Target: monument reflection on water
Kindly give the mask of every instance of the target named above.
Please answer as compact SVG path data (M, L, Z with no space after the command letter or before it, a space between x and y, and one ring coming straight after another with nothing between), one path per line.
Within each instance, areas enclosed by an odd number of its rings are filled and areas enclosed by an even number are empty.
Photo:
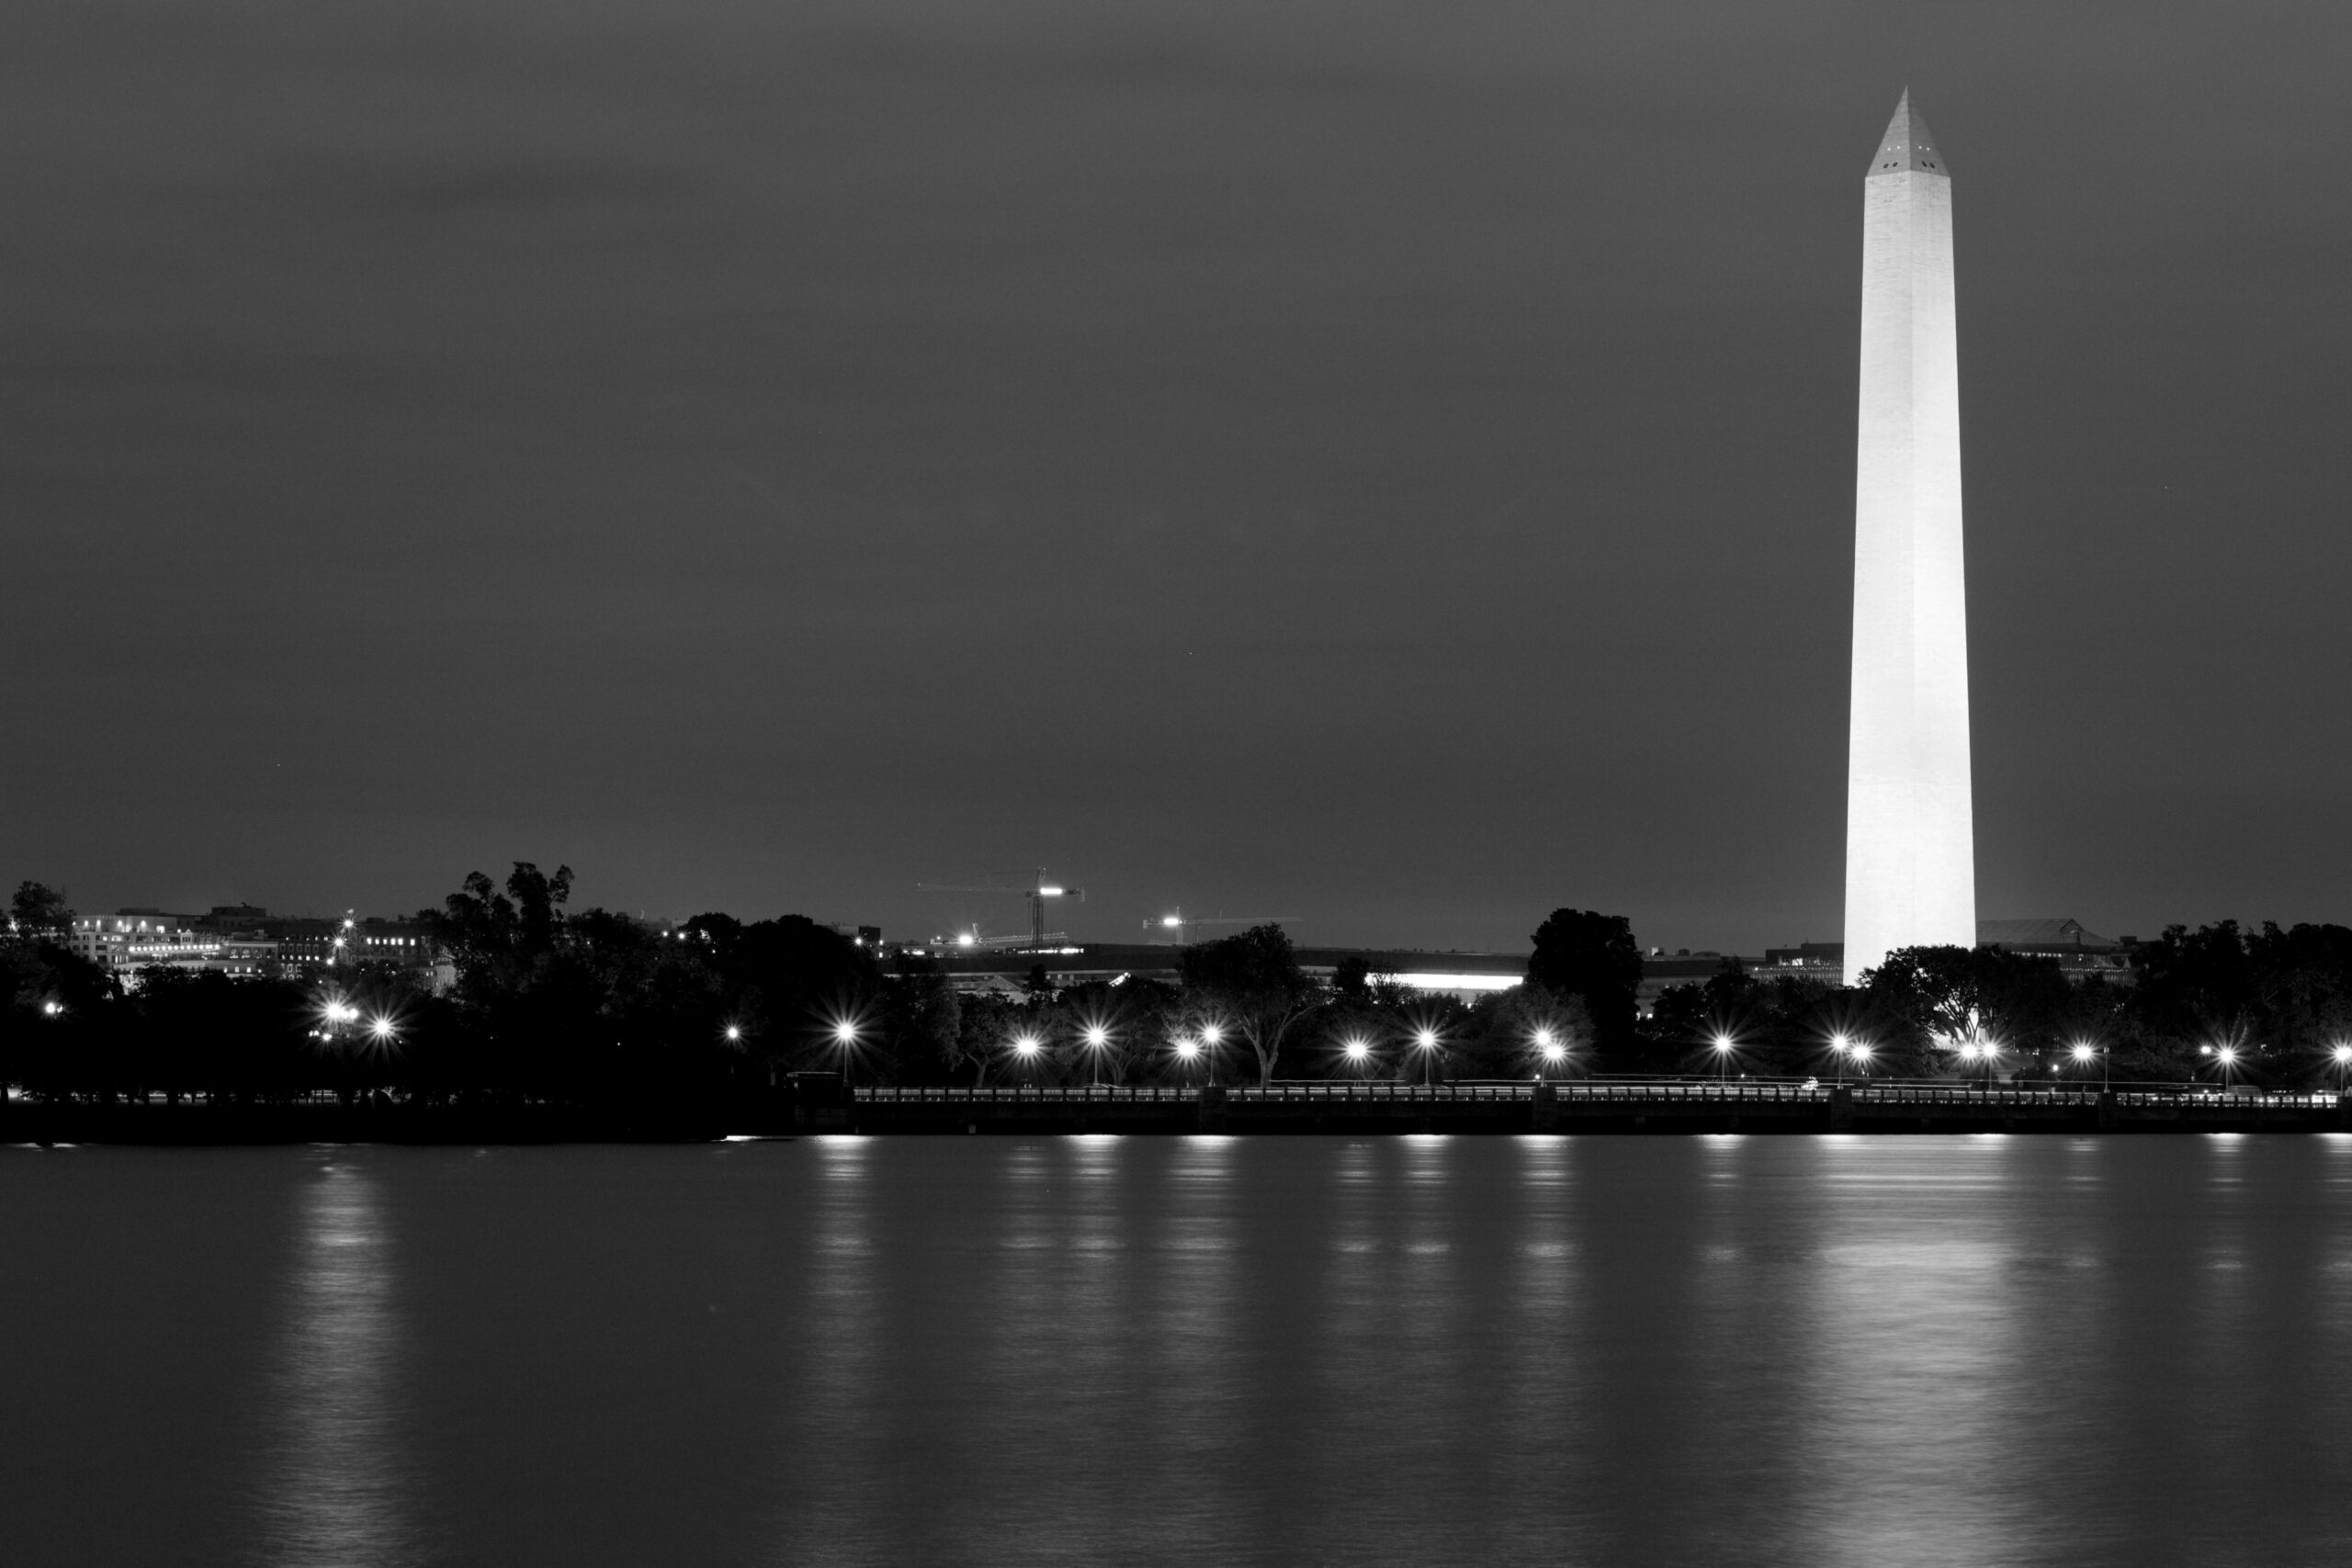
M2340 1471L2352 1394L2352 1136L2159 1138L835 1138L714 1147L0 1152L0 1205L12 1258L0 1310L17 1410L1 1458L13 1562L2342 1562L2352 1528Z

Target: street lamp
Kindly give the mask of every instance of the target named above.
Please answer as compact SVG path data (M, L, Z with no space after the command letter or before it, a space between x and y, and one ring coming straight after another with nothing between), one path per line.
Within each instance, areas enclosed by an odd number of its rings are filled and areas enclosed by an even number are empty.
M1537 1080L1542 1082L1544 1067L1558 1067L1565 1063L1568 1052L1554 1030L1548 1027L1539 1027L1531 1038L1538 1058Z
M2220 1071L2221 1079L2225 1088L2230 1084L2240 1053L2234 1045L2222 1045L2215 1049L2214 1054Z
M1033 1066L1042 1053L1043 1043L1040 1037L1032 1032L1024 1032L1016 1036L1012 1043L1016 1059L1024 1066Z
M1424 1076L1425 1087L1431 1087L1433 1059L1440 1044L1440 1037L1434 1029L1425 1026L1418 1031L1414 1037L1415 1047L1421 1053L1424 1064Z
M1111 1035L1107 1026L1098 1021L1088 1024L1083 1031L1083 1039L1089 1054L1091 1081L1100 1085L1100 1069L1102 1059L1111 1042Z
M2085 1069L2095 1056L2100 1061L2102 1071L2102 1091L2106 1092L2110 1087L2110 1067L2108 1051L2086 1042L2077 1042L2070 1047L2069 1054L2075 1064Z
M1173 1040L1173 1048L1182 1069L1189 1069L1198 1061L1202 1054L1202 1047L1196 1040L1189 1036L1180 1035Z
M1718 1062L1719 1088L1727 1081L1727 1065L1737 1047L1737 1042L1727 1032L1719 1031L1712 1037L1711 1047Z
M723 1034L725 1039L730 1043L739 1043L742 1040L743 1032L740 1025L730 1024L724 1027Z
M2333 1047L2331 1056L2338 1071L2340 1093L2352 1089L2352 1043L2341 1043Z
M1341 1044L1342 1055L1348 1066L1361 1077L1370 1063L1371 1048L1368 1041L1359 1036L1347 1038Z

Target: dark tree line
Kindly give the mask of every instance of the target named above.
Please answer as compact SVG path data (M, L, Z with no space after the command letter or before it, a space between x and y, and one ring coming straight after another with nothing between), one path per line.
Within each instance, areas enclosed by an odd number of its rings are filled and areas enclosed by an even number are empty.
M1561 908L1539 928L1523 985L1472 1001L1401 991L1353 960L1327 979L1306 975L1285 933L1271 925L1182 951L1177 978L1054 988L1041 968L1013 990L959 995L935 964L913 954L888 959L801 916L753 922L707 913L665 932L605 909L571 909L571 872L517 863L502 884L474 873L425 919L456 976L436 992L418 970L359 963L256 979L155 968L131 986L69 952L64 898L35 883L18 888L0 951L0 1079L36 1098L190 1097L254 1103L324 1091L431 1104L706 1105L771 1093L791 1071L837 1070L858 1081L919 1084L1269 1082L1274 1078L1455 1079L1623 1074L1965 1076L1957 1046L1980 1041L1998 1051L1983 1070L2033 1077L2083 1075L2075 1045L2120 1080L2228 1076L2282 1085L2313 1084L2341 1071L2330 1053L2352 1041L2352 931L2336 926L2174 928L2133 951L2133 985L2071 984L2053 962L1990 950L1925 948L1896 953L1860 988L1752 976L1733 962L1703 984L1670 988L1640 1016L1641 953L1623 918ZM1868 1051L1840 1060L1836 1041Z
M2132 950L2129 983L2068 980L2054 959L1987 949L1929 947L1897 951L1858 988L1785 979L1761 982L1732 963L1704 984L1667 990L1642 1026L1645 1070L1711 1069L1716 1038L1736 1040L1735 1070L1824 1075L1839 1070L1835 1041L1868 1051L1866 1066L1849 1053L1845 1068L1875 1076L2109 1077L2120 1081L2230 1080L2291 1089L2345 1082L2352 1059L2352 930L2334 925L2263 926L2251 931L2229 920L2194 930L2176 925Z

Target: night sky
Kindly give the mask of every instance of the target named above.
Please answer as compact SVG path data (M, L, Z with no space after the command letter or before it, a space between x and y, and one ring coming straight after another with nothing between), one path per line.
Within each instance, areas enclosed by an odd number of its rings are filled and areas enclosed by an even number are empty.
M973 918L1017 930L1020 903L921 895L914 884L1043 866L1090 891L1072 934L1117 940L1158 911L1296 916L1302 941L1518 946L1557 904L1627 913L1644 942L1727 949L1839 936L1861 178L1906 84L1955 171L1981 914L2074 916L2111 935L2219 918L2346 919L2352 615L2352 206L2343 84L2352 6L2180 5L1159 4L17 0L0 16L0 874L63 883L83 910L254 900L285 911L409 910L517 857L575 867L581 901L662 914L802 912L923 936Z

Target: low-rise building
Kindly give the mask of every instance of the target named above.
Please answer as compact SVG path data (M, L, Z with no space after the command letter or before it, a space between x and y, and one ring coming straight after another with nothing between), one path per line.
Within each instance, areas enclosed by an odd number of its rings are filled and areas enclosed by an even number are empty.
M147 908L132 908L108 916L77 917L68 933L68 947L78 955L135 983L138 971L153 967L219 972L243 976L271 973L277 960L277 942L255 933L230 934L199 928L195 919Z
M2128 984L2132 977L2129 959L2130 939L2110 939L2088 931L2078 919L2053 917L2018 919L1983 919L1977 925L1978 947L2054 960L2070 980L2080 982L2095 978ZM1788 947L1767 949L1762 964L1751 967L1759 979L1788 977L1819 978L1835 985L1842 973L1843 942L1805 942Z

